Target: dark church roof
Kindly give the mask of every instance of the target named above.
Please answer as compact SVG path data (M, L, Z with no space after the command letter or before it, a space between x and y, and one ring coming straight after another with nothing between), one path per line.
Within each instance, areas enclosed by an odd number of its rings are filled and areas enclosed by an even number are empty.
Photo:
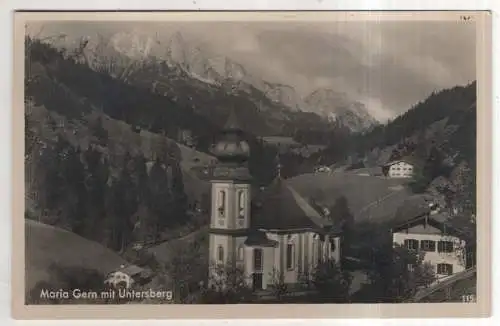
M269 239L266 234L267 233L257 230L253 230L249 232L244 244L247 246L257 246L272 247L276 247L278 244L278 242L274 240Z
M251 229L282 230L309 229L316 230L321 229L325 230L331 227L332 223L323 217L302 197L291 187L281 180L281 178L277 178L268 188L258 195L255 199L254 207L252 208L251 225Z
M235 110L231 110L228 118L224 126L224 131L242 131L242 129L239 123Z

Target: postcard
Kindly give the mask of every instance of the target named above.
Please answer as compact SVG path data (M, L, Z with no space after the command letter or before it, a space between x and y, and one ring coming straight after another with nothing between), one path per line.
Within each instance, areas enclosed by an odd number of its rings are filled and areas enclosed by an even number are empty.
M491 17L490 12L258 12L19 12L15 14L14 108L13 315L19 319L263 318L315 318L482 317L490 315L491 143Z

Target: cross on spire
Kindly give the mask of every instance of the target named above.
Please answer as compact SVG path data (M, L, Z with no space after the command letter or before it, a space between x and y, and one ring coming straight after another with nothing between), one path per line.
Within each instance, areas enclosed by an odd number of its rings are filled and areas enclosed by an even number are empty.
M276 164L277 170L277 178L280 179L281 179L281 171L282 165L280 159L279 152L276 156L277 166Z

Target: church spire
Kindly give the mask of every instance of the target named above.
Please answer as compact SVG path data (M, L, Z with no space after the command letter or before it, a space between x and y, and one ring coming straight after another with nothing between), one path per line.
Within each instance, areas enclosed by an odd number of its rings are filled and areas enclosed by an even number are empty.
M240 127L238 119L236 114L234 108L230 110L229 116L224 126L224 131L242 131L242 128Z
M229 162L236 162L240 163L248 160L250 153L249 145L245 139L243 131L239 123L234 109L232 109L220 135L219 139L214 146L213 153L219 160Z

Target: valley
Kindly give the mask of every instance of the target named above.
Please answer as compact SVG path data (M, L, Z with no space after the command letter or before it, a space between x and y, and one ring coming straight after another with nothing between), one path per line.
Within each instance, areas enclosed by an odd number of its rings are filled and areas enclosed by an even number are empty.
M71 40L78 46L70 49L68 42L49 44L26 38L25 123L26 235L34 252L47 237L73 236L64 249L85 252L86 266L105 274L122 265L143 264L162 277L154 278L155 286L172 286L180 302L188 302L206 280L205 268L208 263L208 227L211 211L210 182L202 176L217 162L211 147L224 130L224 122L232 111L237 115L252 154L248 162L254 189L266 189L279 176L325 218L346 220L352 233L346 252L351 257L365 259L376 241L365 235L366 228L388 231L390 222L428 208L429 201L462 212L475 211L475 158L476 82L436 92L386 124L376 122L365 105L341 93L324 87L301 99L291 86L261 80L229 58L209 55L202 49L187 43L180 34L175 34L167 45L132 35L114 35L107 39L100 38ZM418 158L413 177L405 179L391 178L382 172L382 165L410 156ZM48 265L55 259L34 254L27 257L32 265L30 289L46 281ZM307 155L265 142L266 137L283 138L304 147L321 146ZM55 244L44 253L49 256L63 250ZM72 263L73 257L63 255L57 263ZM51 230L48 235L30 236L41 230ZM366 240L353 245L353 238ZM183 286L172 285L175 278Z

